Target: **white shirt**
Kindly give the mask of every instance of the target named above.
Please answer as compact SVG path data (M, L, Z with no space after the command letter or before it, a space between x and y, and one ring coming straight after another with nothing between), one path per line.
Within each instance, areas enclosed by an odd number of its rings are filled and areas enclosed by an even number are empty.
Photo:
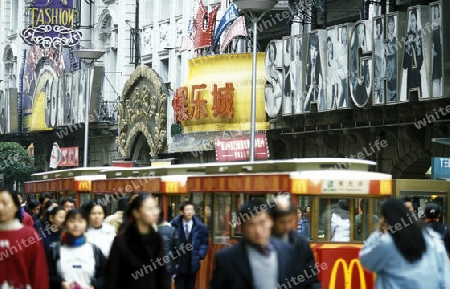
M69 247L65 245L61 245L61 257L57 265L57 269L59 274L64 280L70 284L76 282L82 287L86 287L91 285L91 278L93 278L95 274L95 262L93 246L89 243L85 243L85 244L79 247Z
M185 230L186 224L188 225L188 229L189 235L192 231L193 222L191 218L188 222L185 222L184 218L183 220L183 233Z
M338 242L349 242L350 240L350 220L348 219L342 219L338 214L334 213L333 212L331 219L331 241Z
M113 241L116 235L115 231L115 227L107 223L103 223L101 228L97 228L89 227L86 233L87 241L94 244L101 249L102 252L105 257L108 258Z

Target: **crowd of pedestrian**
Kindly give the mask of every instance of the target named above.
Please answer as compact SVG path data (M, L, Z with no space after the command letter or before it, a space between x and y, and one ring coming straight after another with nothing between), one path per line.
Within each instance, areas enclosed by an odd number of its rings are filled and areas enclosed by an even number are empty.
M176 289L194 289L196 281L196 274L200 268L200 261L206 256L208 249L208 232L206 226L195 217L194 204L187 202L181 204L180 216L174 219L171 224L165 221L154 197L149 194L135 194L130 197L124 196L118 203L118 211L107 217L106 209L101 202L90 201L77 208L74 199L66 198L59 203L49 194L42 194L38 200L30 200L27 210L20 194L7 190L0 190L0 288L67 289L170 289L173 282Z
M65 289L170 289L173 285L177 289L195 289L201 259L206 257L209 246L208 228L196 215L195 205L188 201L180 204L180 214L169 222L165 220L155 198L149 194L137 194L120 199L117 212L107 217L106 209L100 202L90 201L77 208L74 200L67 198L58 203L46 194L40 196L39 201L31 200L26 206L18 193L0 189L0 288ZM209 288L216 289L240 288L269 289L287 288L292 289L317 289L322 287L318 277L320 272L327 269L327 265L316 262L309 243L311 208L302 209L295 206L287 195L279 195L271 201L267 210L267 201L254 198L239 207L237 215L249 217L241 224L242 241L217 252ZM430 202L423 208L424 218L419 218L407 199L386 198L382 203L379 218L379 227L365 239L364 246L360 252L360 261L363 266L377 275L375 288L450 288L450 275L449 250L450 229L439 222L442 212L440 206ZM330 221L338 226L350 218L346 214L348 203L339 201ZM340 228L334 228L334 234L341 239L349 234ZM361 230L361 237L367 237Z

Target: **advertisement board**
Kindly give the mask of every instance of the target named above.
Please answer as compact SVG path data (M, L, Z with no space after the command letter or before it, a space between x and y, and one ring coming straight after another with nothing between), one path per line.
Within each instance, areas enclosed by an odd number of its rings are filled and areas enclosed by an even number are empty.
M245 161L249 160L249 155L250 137L248 136L246 137L224 138L220 138L215 141L216 151L216 160L219 162ZM269 159L269 152L266 135L265 133L260 133L255 135L255 159Z

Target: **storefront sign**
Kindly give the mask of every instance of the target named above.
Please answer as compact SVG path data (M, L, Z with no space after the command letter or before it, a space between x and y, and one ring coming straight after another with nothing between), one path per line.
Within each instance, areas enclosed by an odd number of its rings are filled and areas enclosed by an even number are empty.
M323 181L323 185L322 190L323 193L335 193L339 192L340 193L363 194L367 194L369 191L369 181L367 180L327 180Z
M348 289L356 288L365 289L367 288L365 277L364 270L358 259L351 259L349 263L341 258L335 262L331 272L331 276L329 285L329 289L341 288ZM336 285L336 280L339 276L338 272L342 272L344 279L344 286ZM354 284L353 282L354 278L353 273L356 272L355 276L359 276L359 284ZM338 270L342 267L342 271Z
M215 141L216 151L216 158L218 162L222 162L243 161L249 160L250 137L240 137L238 138L223 139L218 139ZM266 133L260 133L255 135L255 159L269 159L269 152L267 142Z
M450 179L450 158L448 157L432 157L432 170L431 179Z
M173 118L169 122L181 124L183 133L233 131L246 131L250 129L251 85L252 53L242 53L240 54L228 54L200 57L189 60L189 73L187 81L181 87L177 88L171 103L173 111ZM263 68L264 54L259 52L257 60L260 70L257 75L256 130L265 130L269 129L264 110L264 86L265 80Z
M175 115L175 119L177 122L185 120L198 119L202 117L207 117L208 113L206 109L207 100L201 98L200 90L207 89L207 84L191 85L191 97L189 100L189 92L188 87L181 87L177 89L172 104ZM234 110L233 106L234 92L234 88L233 83L225 83L224 87L218 87L217 84L212 84L213 88L211 94L213 98L212 111L213 117L218 117L216 116L232 118Z
M34 6L27 8L27 13L30 17L31 25L20 32L24 42L30 45L38 45L44 48L71 47L77 46L81 40L82 34L80 31L73 29L78 21L79 21L80 15L79 11L73 8L73 0L36 0L32 2Z

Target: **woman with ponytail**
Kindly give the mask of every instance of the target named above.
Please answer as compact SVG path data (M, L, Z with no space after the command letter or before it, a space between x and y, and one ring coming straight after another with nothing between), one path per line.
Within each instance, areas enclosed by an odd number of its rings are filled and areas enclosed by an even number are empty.
M86 240L87 217L78 209L74 209L66 213L65 224L66 231L62 233L60 242L56 243L50 247L47 257L50 277L50 289L103 289L106 260L100 249Z
M106 283L105 289L170 289L170 283L166 268L166 261L163 262L164 250L162 239L155 229L157 225L159 217L159 208L154 197L148 194L137 194L131 202L127 214L129 223L124 232L115 237L110 253L109 259L107 264Z

